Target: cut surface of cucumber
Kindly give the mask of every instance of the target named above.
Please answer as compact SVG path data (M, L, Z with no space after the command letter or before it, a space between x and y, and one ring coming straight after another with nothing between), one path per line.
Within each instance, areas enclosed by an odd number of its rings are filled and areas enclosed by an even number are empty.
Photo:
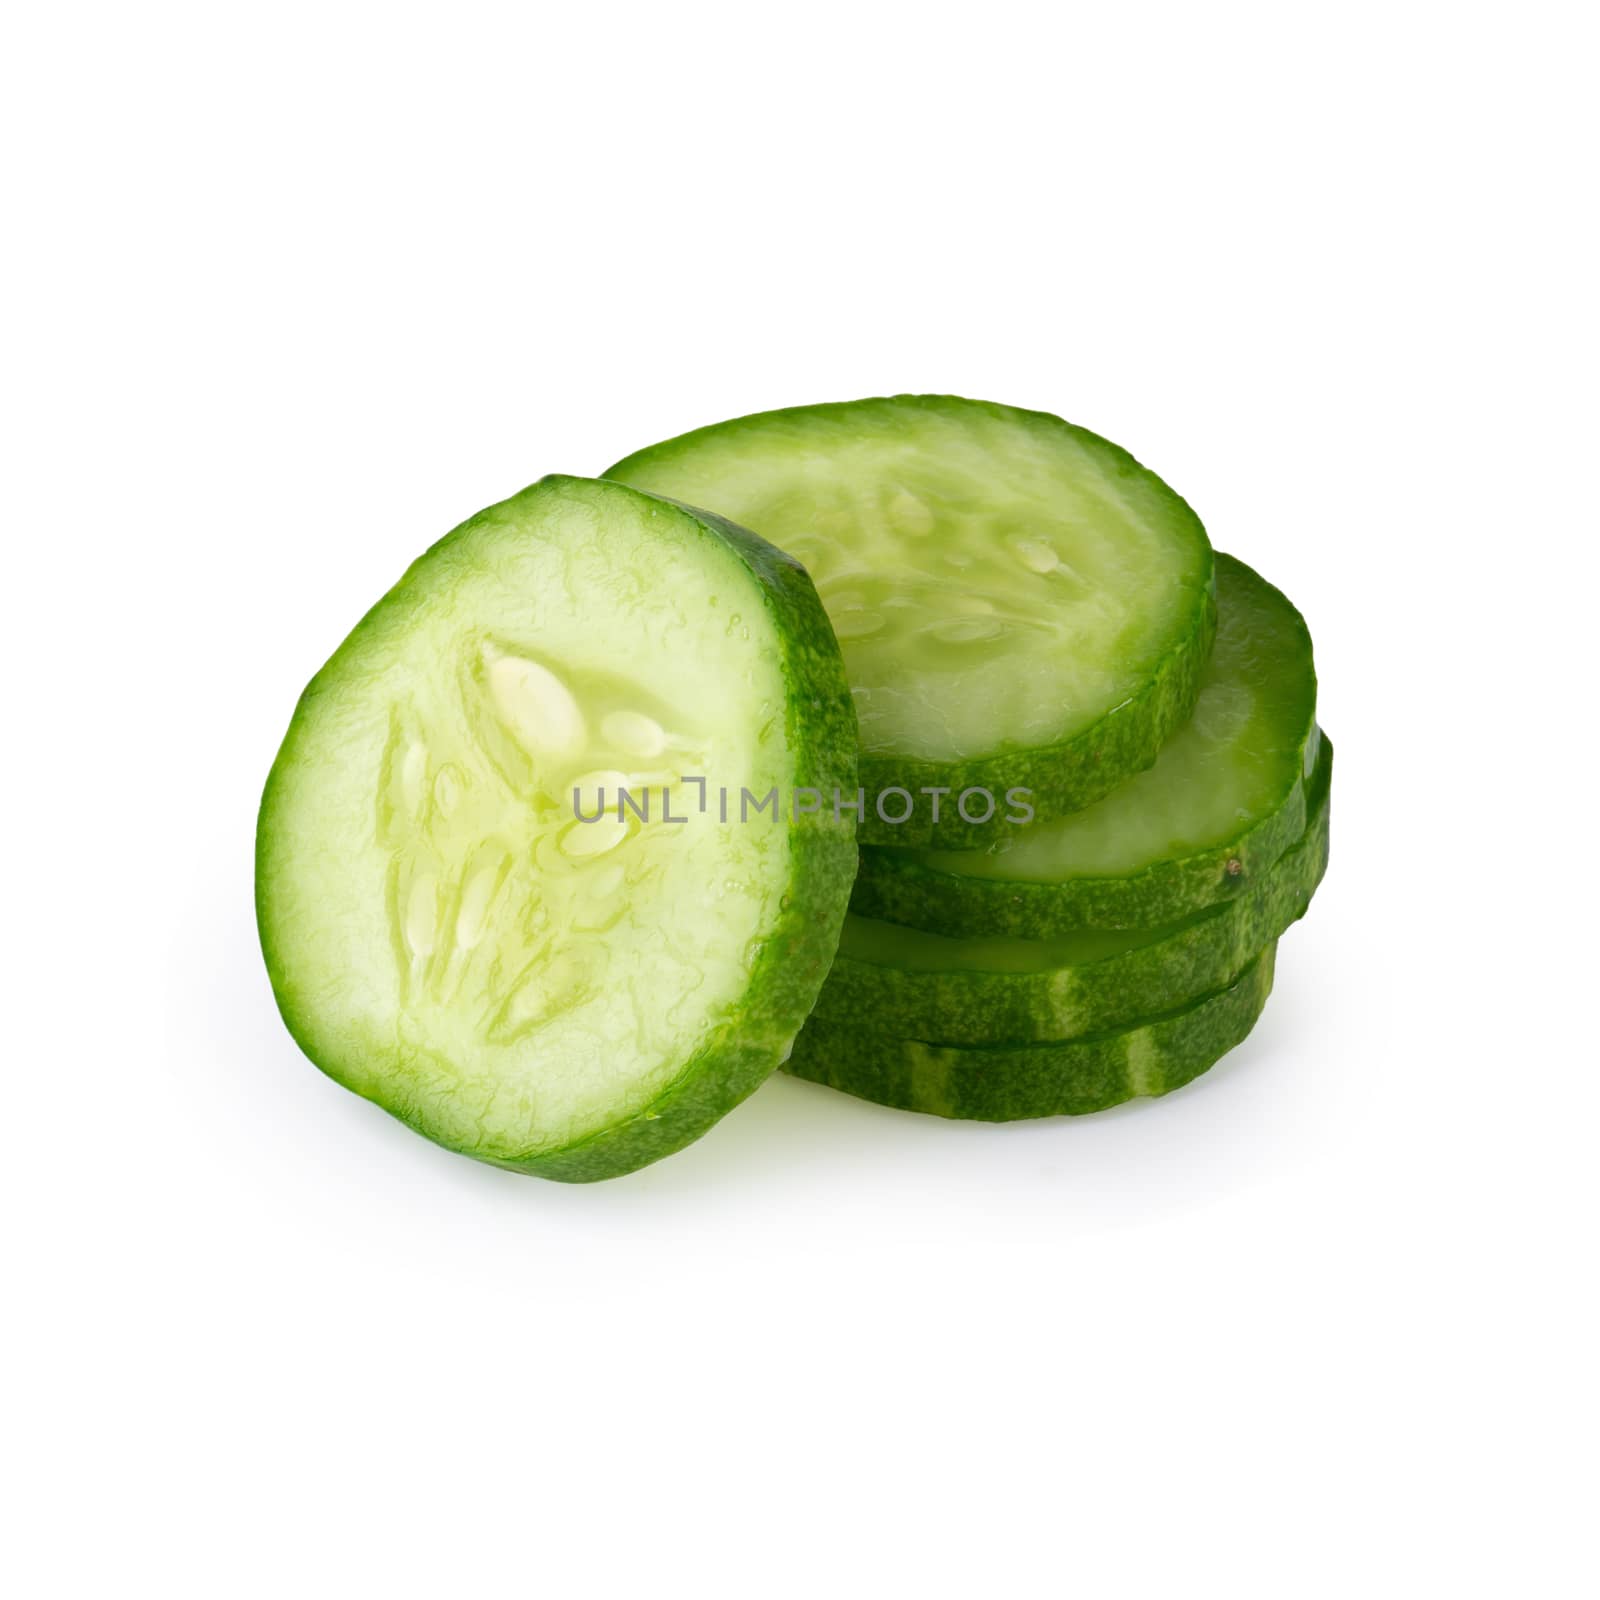
M263 947L279 1007L297 1043L323 1071L442 1145L506 1167L579 1182L630 1171L696 1138L776 1067L811 1007L835 948L856 858L850 817L828 810L728 824L683 774L754 793L854 786L855 719L838 649L810 580L795 562L738 527L612 483L551 477L471 519L428 551L363 620L306 689L265 788L257 834L257 909Z
M1191 709L1215 625L1211 550L1202 525L1182 500L1123 450L1054 416L952 397L907 396L764 413L705 428L636 453L610 469L606 476L731 516L800 559L816 582L843 650L860 724L864 840L965 850L1027 830L1006 795L1021 788L1036 818L1078 810L1148 764Z
M1241 895L1174 924L1140 931L1082 930L1039 941L1000 937L953 938L853 916L846 919L840 950L818 1000L815 1016L929 1043L962 1045L1064 1040L1127 1026L1228 986L1258 954L1303 915L1327 865L1332 744L1325 737L1310 786L1311 816L1303 836Z
M859 915L925 929L1039 939L1085 927L1132 929L1173 921L1247 890L1302 832L1306 821L1306 784L1317 760L1316 683L1310 635L1300 614L1283 594L1235 558L1216 557L1219 617L1216 644L1205 667L1193 716L1164 746L1155 764L1083 812L1012 831L986 852L864 850L851 908Z
M1272 985L1275 946L1268 945L1231 986L1171 1013L1123 1031L1061 1042L978 1048L934 1045L866 1033L852 1024L814 1017L801 1032L785 1071L883 1105L951 1118L996 1121L1092 1113L1136 1097L1162 1095L1193 1080L1246 1038L1263 1010Z

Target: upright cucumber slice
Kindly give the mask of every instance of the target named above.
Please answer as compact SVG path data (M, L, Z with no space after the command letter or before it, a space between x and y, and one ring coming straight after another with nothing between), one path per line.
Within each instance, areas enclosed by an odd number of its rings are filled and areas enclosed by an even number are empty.
M1080 928L1139 929L1175 921L1245 891L1305 829L1307 779L1314 768L1319 738L1315 721L1316 685L1311 640L1302 617L1286 597L1241 562L1220 553L1216 559L1219 629L1192 718L1165 746L1155 764L1094 806L1073 816L1013 831L988 853L865 850L851 908L859 915L940 932L1042 939Z
M848 1023L814 1017L803 1029L785 1071L884 1105L952 1118L997 1121L1090 1113L1138 1096L1160 1096L1194 1079L1247 1037L1262 1011L1271 988L1275 947L1270 944L1230 987L1130 1030L1063 1042L980 1048L932 1045L866 1033Z
M841 644L860 722L864 841L968 850L1027 831L1016 819L1062 815L1089 805L1150 762L1192 707L1215 625L1211 550L1201 523L1182 500L1123 450L1054 416L957 398L906 396L763 413L699 430L627 457L606 476L730 515L795 555L811 571Z
M1303 837L1239 896L1171 925L1137 932L1082 930L1038 941L1000 937L952 938L854 916L847 917L839 954L820 995L814 1015L920 1041L955 1045L1061 1040L1118 1029L1231 984L1256 955L1304 914L1328 860L1332 745L1325 737L1311 784L1311 819Z
M851 820L827 809L727 823L699 797L721 785L759 795L854 785L855 720L837 646L811 583L799 565L738 527L611 483L552 477L471 519L427 552L361 622L305 691L268 781L257 831L257 902L263 949L284 1021L306 1054L328 1074L441 1144L498 1165L579 1182L631 1171L692 1141L775 1069L812 1005L836 946L855 860Z

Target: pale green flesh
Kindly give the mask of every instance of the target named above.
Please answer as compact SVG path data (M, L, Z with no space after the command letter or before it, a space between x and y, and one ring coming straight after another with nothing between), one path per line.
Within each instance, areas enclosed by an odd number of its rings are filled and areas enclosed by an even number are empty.
M545 487L533 532L517 501L491 510L445 554L430 553L341 650L308 695L275 772L263 818L264 939L285 1010L309 1054L332 1073L448 1145L507 1162L568 1145L648 1105L738 1004L789 883L789 830L763 822L725 827L678 775L705 773L758 794L789 782L781 664L751 575L713 538L661 538L661 521L683 513L603 486L614 505ZM617 784L649 793L650 821L616 816ZM602 784L609 800L604 822L577 822L571 789L578 784L587 816ZM670 790L675 825L662 820L662 786Z
M1131 931L1083 929L1042 940L996 936L966 938L941 935L891 923L850 915L846 918L839 948L839 955L876 966L928 973L964 971L1027 974L1088 965L1164 939L1210 913L1203 911L1187 918L1159 926Z
M1104 442L1049 417L975 403L886 400L773 414L715 428L628 459L609 476L729 515L795 556L811 573L839 639L856 704L863 755L953 761L1065 742L1138 693L1192 627L1210 566L1204 534L1181 501Z
M1084 811L1010 831L987 852L914 851L912 857L938 870L970 876L1035 881L1131 874L1158 862L1228 842L1274 811L1315 763L1315 685L1309 637L1299 613L1283 595L1236 560L1217 555L1218 630L1192 719L1168 741L1154 765Z

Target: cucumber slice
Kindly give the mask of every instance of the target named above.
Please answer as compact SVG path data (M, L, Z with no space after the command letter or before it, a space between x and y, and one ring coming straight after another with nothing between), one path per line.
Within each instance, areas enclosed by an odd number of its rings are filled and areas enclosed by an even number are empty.
M835 949L855 862L851 817L825 809L731 826L676 777L695 773L754 792L854 785L855 719L838 649L812 585L799 565L738 527L611 483L552 476L468 521L428 551L362 621L306 689L267 783L257 833L257 900L262 946L288 1030L319 1068L444 1146L505 1167L580 1182L630 1171L692 1141L774 1070L810 1010Z
M1218 633L1192 719L1166 745L1155 764L1096 805L1075 815L1017 831L988 853L864 850L851 908L858 915L940 932L1042 939L1081 928L1138 929L1169 923L1247 890L1306 828L1306 783L1317 757L1316 683L1311 640L1302 617L1284 595L1232 556L1216 557L1219 613Z
M812 573L842 646L860 722L864 841L969 850L1024 831L1017 819L1060 815L1085 807L1146 766L1191 711L1215 626L1211 548L1189 506L1121 448L1050 415L949 397L906 396L763 413L699 430L627 457L606 476L730 515L797 556Z
M980 1044L1068 1039L1124 1027L1230 984L1258 953L1303 915L1327 865L1332 744L1325 737L1310 786L1312 813L1305 835L1240 896L1174 924L1141 932L1082 930L1041 942L999 937L960 939L852 916L846 919L839 954L819 997L815 1016L846 1022L867 1018L874 1031L941 1044Z
M1230 987L1129 1030L1063 1042L978 1048L933 1045L870 1034L849 1023L814 1017L801 1033L784 1070L876 1103L950 1118L996 1121L1091 1113L1136 1097L1162 1095L1196 1078L1249 1035L1271 990L1275 946L1269 944Z

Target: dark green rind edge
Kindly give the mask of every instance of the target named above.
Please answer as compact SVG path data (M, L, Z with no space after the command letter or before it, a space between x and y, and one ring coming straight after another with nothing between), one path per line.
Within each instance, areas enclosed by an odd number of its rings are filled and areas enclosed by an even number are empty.
M982 410L999 419L1027 418L1061 427L1107 453L1119 471L1156 487L1190 523L1207 555L1206 576L1190 627L1139 691L1067 741L959 762L935 762L905 757L862 757L859 780L866 797L857 837L862 844L966 850L984 849L1017 825L1006 822L1006 791L1027 788L1037 821L1085 808L1155 761L1162 744L1191 714L1216 630L1215 575L1204 525L1185 500L1120 445L1050 413L948 395L899 395L778 409L713 423L634 452L601 475L625 482L632 471L718 434L734 432L751 424L839 415L858 407L892 404L937 411ZM876 812L877 795L891 788L905 788L918 798L914 815L902 825L885 823ZM988 823L967 823L956 810L957 796L968 788L988 789L996 799L995 815ZM922 788L948 788L937 824ZM887 809L905 805L897 796Z
M1053 882L963 875L930 866L899 850L864 847L850 909L857 915L937 932L1036 938L1087 928L1132 930L1178 920L1197 911L1244 894L1306 830L1308 809L1306 772L1313 771L1323 736L1315 721L1315 678L1313 669L1299 777L1277 808L1231 840L1183 857L1174 857L1127 876L1074 878Z
M1274 942L1305 913L1328 863L1332 744L1325 739L1310 784L1311 818L1301 839L1242 895L1206 912L1161 940L1089 964L1028 973L910 971L838 956L819 996L815 1016L886 1034L949 1045L982 1045L1009 1042L1060 1041L1120 1028L1230 985L1266 944Z
M1018 827L1007 821L1007 794L1014 789L1026 789L1036 822L1084 809L1154 763L1164 743L1191 716L1198 694L1200 677L1215 638L1217 613L1214 593L1205 591L1188 635L1169 652L1148 682L1135 694L1072 738L1055 746L1026 749L960 763L941 763L903 758L862 757L860 782L866 794L860 840L868 845L979 851ZM902 788L917 796L917 809L906 823L894 826L879 818L876 796L889 788ZM956 809L961 793L972 788L988 791L995 799L995 815L986 823L967 823ZM922 790L946 787L937 824ZM891 814L905 803L897 795L888 804ZM985 801L973 800L971 810L980 810Z
M790 822L792 877L779 918L754 965L747 990L668 1086L639 1111L564 1148L511 1159L487 1156L461 1143L444 1146L492 1165L565 1182L589 1182L624 1175L689 1145L756 1088L778 1067L811 1009L835 953L857 860L852 819L824 812ZM730 546L757 581L783 651L787 744L794 757L794 784L829 790L855 784L857 732L854 708L836 640L810 578L798 563L754 534L711 513L687 512L709 535ZM346 644L406 603L405 587L416 565L371 609L305 690L268 778L257 819L256 919L268 971L286 1028L313 1064L349 1089L334 1066L315 1057L282 989L265 913L262 866L277 776L306 707ZM552 474L501 504L506 506L542 488L577 485L662 500L623 486ZM431 1132L369 1092L354 1090L438 1144ZM439 541L434 550L465 533L485 514L480 512Z
M955 1119L996 1122L1092 1113L1137 1097L1163 1095L1195 1079L1248 1036L1264 1007L1272 985L1275 946L1269 944L1230 987L1136 1029L1066 1042L975 1049L878 1038L845 1024L814 1018L802 1032L784 1071L882 1105Z

